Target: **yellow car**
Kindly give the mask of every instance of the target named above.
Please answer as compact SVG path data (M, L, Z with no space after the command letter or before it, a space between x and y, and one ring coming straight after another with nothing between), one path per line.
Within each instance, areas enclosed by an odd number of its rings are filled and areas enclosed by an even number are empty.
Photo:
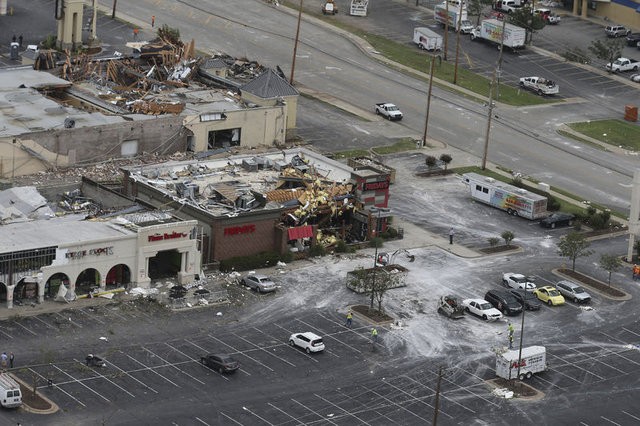
M550 306L555 305L562 305L565 303L565 299L555 287L551 286L544 286L534 290L533 292L540 301L546 303Z

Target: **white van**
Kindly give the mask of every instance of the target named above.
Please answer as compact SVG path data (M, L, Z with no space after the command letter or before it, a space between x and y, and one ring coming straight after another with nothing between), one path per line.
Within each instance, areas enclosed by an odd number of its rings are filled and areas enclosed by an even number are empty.
M0 406L7 408L14 408L22 406L22 400L20 388L19 384L8 374L4 373L0 373Z

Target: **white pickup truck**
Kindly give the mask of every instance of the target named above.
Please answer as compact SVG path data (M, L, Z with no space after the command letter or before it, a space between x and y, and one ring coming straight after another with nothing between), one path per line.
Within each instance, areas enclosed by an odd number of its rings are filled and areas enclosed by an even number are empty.
M381 115L385 117L389 120L402 120L403 116L402 112L398 108L397 106L391 103L377 103L375 107L375 112L377 115Z
M559 93L559 86L554 82L549 80L542 77L532 76L534 77L524 77L519 79L519 85L524 88L528 89L540 95L553 95Z
M625 57L620 57L613 62L606 65L606 70L616 72L633 71L638 71L640 68L640 62L634 59L624 58Z

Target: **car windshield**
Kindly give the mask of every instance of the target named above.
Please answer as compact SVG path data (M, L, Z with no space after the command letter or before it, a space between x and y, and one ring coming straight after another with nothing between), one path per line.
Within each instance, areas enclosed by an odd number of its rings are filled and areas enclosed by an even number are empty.
M221 360L221 362L227 364L236 362L235 361L233 358L229 357L222 357Z
M514 282L519 283L525 283L527 281L525 277L516 277L514 276L513 278Z
M388 109L386 110L391 111L398 111L398 108L395 106L390 106L386 108Z
M575 287L574 290L575 293L584 293L586 292L583 288L578 286L579 287Z
M549 290L548 294L550 295L548 296L554 297L559 296L559 294L557 290L553 289L554 290Z
M481 309L483 310L487 310L492 308L492 305L489 303L482 303L480 306Z
M262 283L268 283L272 280L270 278L266 277L264 278L258 278L258 281Z

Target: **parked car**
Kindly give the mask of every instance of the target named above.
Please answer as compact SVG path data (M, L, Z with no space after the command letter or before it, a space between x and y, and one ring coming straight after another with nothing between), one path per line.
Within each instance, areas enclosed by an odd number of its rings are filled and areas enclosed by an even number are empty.
M539 310L541 306L537 297L533 293L521 290L511 289L510 288L510 292L518 302L522 305L524 309L529 310Z
M525 277L525 276L521 274L511 273L504 273L503 276L502 282L505 287L516 289L524 289L531 292L535 290L536 286L529 277Z
M511 293L506 290L496 289L498 290L489 290L485 295L484 299L490 303L504 315L516 315L522 312L522 305L515 299Z
M559 226L572 226L575 219L575 215L568 213L560 212L556 212L545 218L540 221L540 226L553 229Z
M636 33L631 33L627 34L626 39L627 46L636 47L640 41L640 32Z
M255 274L257 275L249 275L245 277L241 280L241 284L249 287L261 293L272 292L276 290L276 284L268 276Z
M503 317L500 311L493 307L490 303L483 299L466 299L461 303L465 308L465 312L471 313L480 317L486 321L495 321L500 319Z
M325 346L321 337L311 332L305 332L303 333L295 333L290 336L289 343L291 346L295 346L299 347L303 349L308 353L315 352L319 352L325 350Z
M548 304L549 306L556 305L561 305L565 303L565 299L564 298L557 289L552 286L546 286L535 289L533 293L543 302Z
M640 73L638 73L630 76L631 81L635 82L640 83ZM640 46L640 43L639 44Z
M576 303L588 303L592 300L590 294L585 291L584 288L575 283L570 281L564 280L560 281L556 284L556 289L567 299L574 301Z
M609 25L611 26L606 26L605 31L606 35L609 37L622 37L626 36L631 33L631 30L621 25Z
M226 354L208 354L201 357L201 363L207 367L216 370L221 374L234 372L239 369L240 365L238 361L231 356Z

